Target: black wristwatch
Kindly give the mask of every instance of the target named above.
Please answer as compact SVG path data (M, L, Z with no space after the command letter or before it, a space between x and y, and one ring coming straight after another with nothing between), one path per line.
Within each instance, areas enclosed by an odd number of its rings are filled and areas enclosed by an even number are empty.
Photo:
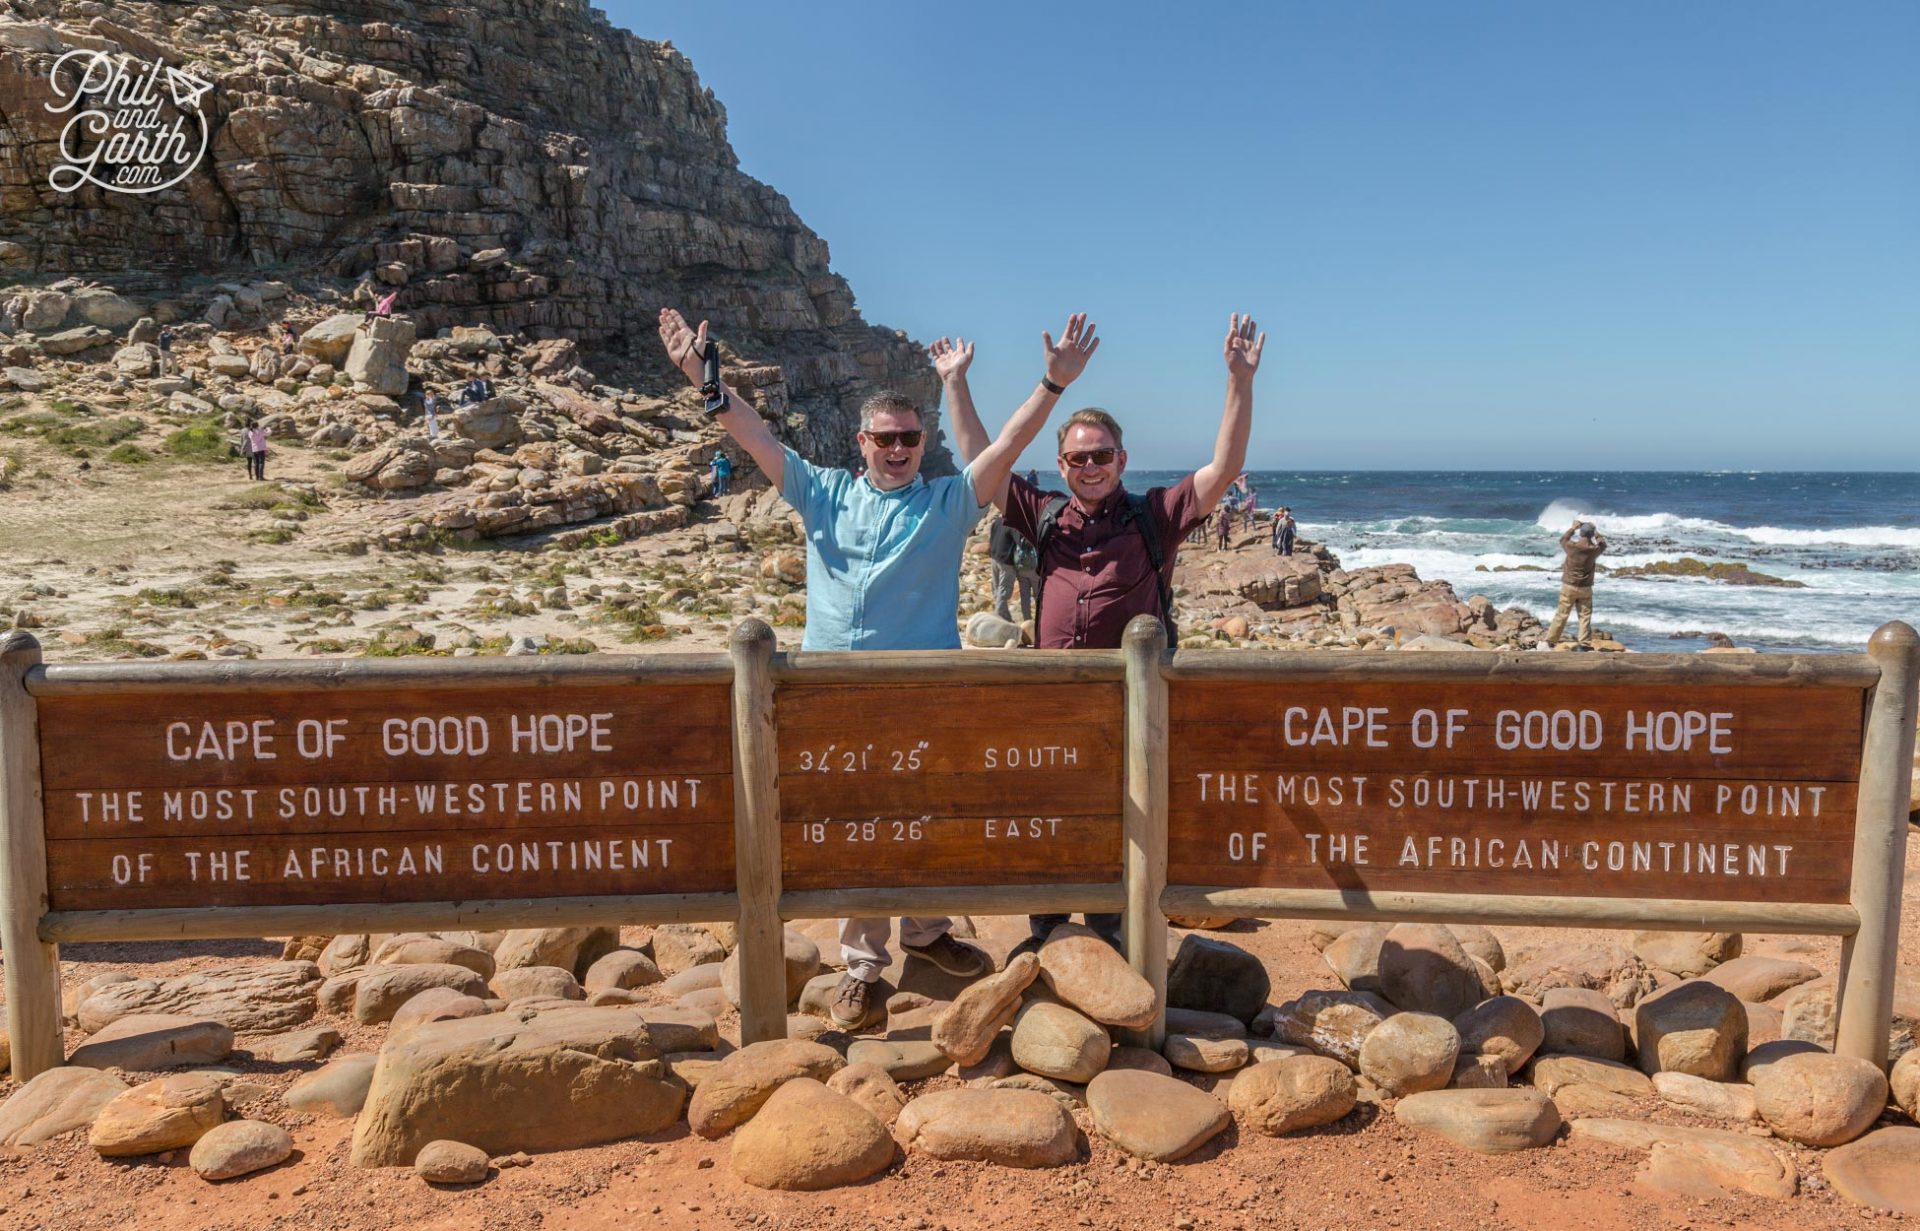
M1065 386L1055 384L1050 379L1043 375L1040 382L1042 386L1055 396L1062 396L1066 390Z
M700 391L704 399L704 411L711 416L720 414L728 408L729 399L720 379L720 363L717 345L709 339L703 357L703 376Z

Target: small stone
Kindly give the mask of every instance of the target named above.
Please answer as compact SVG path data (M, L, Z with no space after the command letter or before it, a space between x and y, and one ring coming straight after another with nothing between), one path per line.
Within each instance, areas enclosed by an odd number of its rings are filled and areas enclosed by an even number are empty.
M1678 984L1639 1001L1635 1008L1634 1034L1641 1068L1648 1074L1664 1070L1679 1071L1721 1082L1736 1079L1741 1058L1747 1053L1747 1021L1739 1000L1725 989L1699 979Z
M1054 995L1095 1022L1131 1028L1144 1028L1154 1021L1158 1007L1151 985L1115 950L1085 925L1066 923L1054 928L1039 950L1039 979Z
M1386 924L1368 924L1346 931L1321 950L1322 959L1348 990L1378 993L1382 991L1379 969L1380 951L1391 926Z
M724 1059L702 1079L688 1107L688 1122L695 1134L715 1139L751 1119L779 1088L803 1077L823 1082L846 1065L843 1057L831 1048L818 1043L781 1039L749 1044Z
M430 988L408 999L394 1013L389 1024L389 1039L425 1023L481 1016L489 1012L486 1001L453 988Z
M1688 1074L1664 1071L1653 1075L1652 1082L1655 1090L1667 1105L1705 1117L1747 1123L1758 1116L1754 1088L1746 1084L1714 1082Z
M1198 1149L1231 1124L1229 1110L1210 1095L1178 1079L1142 1070L1100 1072L1087 1087L1087 1099L1096 1130L1123 1152L1154 1162L1174 1162Z
M320 1026L280 1035L251 1044L248 1049L255 1057L275 1064L290 1064L323 1059L343 1042L342 1037L338 1030L327 1026Z
M1016 1016L1012 1041L1012 1057L1023 1069L1061 1080L1080 1083L1088 1082L1105 1068L1112 1045L1106 1030L1066 1006L1042 1001L1029 1002Z
M379 1056L373 1053L355 1053L340 1056L320 1069L297 1079L287 1090L283 1100L294 1110L342 1118L357 1115L365 1104Z
M1310 991L1263 1014L1262 1019L1270 1024L1272 1036L1284 1042L1304 1046L1339 1060L1358 1071L1360 1049L1366 1036L1397 1011L1391 1005L1369 992Z
M735 1134L730 1155L730 1167L742 1181L762 1188L793 1191L813 1191L858 1182L886 1168L892 1162L897 1146L880 1121L854 1101L811 1078L803 1077L790 1080L768 1097L756 1116Z
M1166 1005L1170 1008L1186 1008L1226 1014L1248 1024L1265 1006L1271 986L1263 961L1243 948L1225 941L1190 933L1183 938L1167 975Z
M1166 1010L1165 1023L1168 1032L1209 1039L1244 1039L1248 1037L1248 1026L1238 1018L1228 1014L1176 1007Z
M908 1100L895 1081L882 1067L861 1063L852 1063L832 1075L826 1083L828 1088L851 1099L871 1113L883 1124L892 1125Z
M1541 995L1543 1039L1539 1050L1547 1053L1585 1056L1608 1061L1623 1061L1627 1055L1627 1033L1612 1001L1603 991L1588 988L1556 987L1547 990Z
M1070 1112L1085 1106L1085 1087L1079 1084L1062 1082L1036 1074L1024 1072L1017 1072L985 1084L991 1089L1013 1089L1035 1091L1052 1098Z
M1920 1128L1889 1126L1828 1152L1822 1160L1823 1173L1836 1192L1856 1204L1906 1215L1920 1215Z
M1383 996L1401 1009L1433 1014L1449 1021L1471 1009L1485 997L1481 976L1451 931L1442 924L1396 924L1383 940L1379 963Z
M1048 1167L1072 1161L1077 1155L1078 1132L1068 1111L1049 1094L1030 1089L1000 1088L948 1090L921 1096L906 1105L897 1122L894 1134L909 1151L941 1159L985 1162L1016 1168Z
M23 1084L0 1107L0 1146L34 1146L76 1129L89 1127L107 1104L131 1088L107 1072L78 1066L60 1066L45 1071Z
M1454 1089L1500 1089L1508 1087L1511 1076L1504 1061L1498 1056L1462 1053L1458 1058L1445 1088Z
M1040 960L1035 953L1024 953L1010 959L1005 970L977 981L966 988L933 1020L931 1040L956 1064L967 1067L984 1059L999 1033L1020 1010L1022 994L1039 974Z
M668 924L656 928L649 943L654 962L663 975L670 977L700 965L723 963L727 956L726 949L707 930L694 925Z
M414 1172L424 1181L435 1184L463 1185L481 1182L487 1178L490 1168L489 1159L484 1151L465 1143L447 1140L436 1140L422 1147L414 1162Z
M1766 1002L1796 987L1818 978L1820 971L1807 963L1785 959L1749 954L1734 958L1715 967L1704 976L1705 980L1726 989L1743 1001Z
M414 996L431 988L444 987L478 998L489 995L487 982L467 967L440 963L417 963L401 965L365 967L358 971L354 986L353 1011L355 1019L363 1024L373 1024L390 1020L402 1005Z
M1562 1089L1576 1085L1590 1086L1633 1099L1650 1098L1654 1093L1652 1082L1644 1073L1629 1065L1586 1057L1549 1055L1536 1057L1529 1066L1528 1075L1533 1084L1550 1097L1557 1098Z
M1114 1046L1110 1052L1106 1071L1133 1070L1153 1072L1165 1076L1172 1076L1172 1067L1164 1056L1150 1049L1128 1046Z
M953 1065L950 1057L933 1043L924 1039L858 1039L846 1050L848 1064L870 1064L881 1068L897 1081L915 1081L945 1073Z
M569 1000L584 1000L585 994L570 970L551 966L521 966L499 971L488 983L488 987L497 998L511 1002L534 998Z
M220 1021L172 1014L135 1014L115 1020L74 1050L67 1062L72 1065L96 1068L114 1068L137 1072L156 1071L179 1066L214 1064L224 1060L234 1048L234 1031Z
M1889 1075L1890 1097L1895 1104L1911 1118L1920 1119L1920 1049L1907 1051L1895 1062Z
M1461 1051L1499 1057L1508 1073L1519 1071L1540 1047L1545 1037L1545 1030L1539 1013L1530 1005L1516 997L1501 995L1487 1000L1456 1019L1453 1024L1459 1035Z
M1442 1089L1450 1082L1460 1050L1460 1037L1450 1021L1428 1013L1408 1012L1391 1016L1365 1038L1360 1051L1360 1072L1390 1097L1401 1097L1422 1091Z
M286 1130L276 1125L250 1120L235 1120L215 1127L199 1138L189 1154L189 1164L204 1180L217 1181L238 1177L277 1165L291 1155L294 1143Z
M1887 1104L1888 1080L1873 1063L1856 1057L1814 1053L1788 1056L1767 1065L1753 1075L1752 1086L1758 1113L1777 1135L1800 1144L1824 1148L1846 1144L1868 1131Z
M1334 1122L1351 1112L1357 1101L1353 1075L1342 1062L1328 1057L1309 1055L1254 1064L1235 1077L1228 1101L1234 1117L1242 1126L1265 1135L1276 1136Z
M1435 1090L1408 1095L1395 1106L1395 1119L1408 1127L1436 1134L1481 1153L1500 1153L1544 1146L1559 1132L1562 1121L1554 1102L1536 1090L1511 1088L1502 1090L1486 1089Z
M583 989L589 994L609 990L628 990L660 983L663 976L651 958L638 950L619 949L605 955L595 961L589 968L582 982Z
M1739 1193L1776 1200L1791 1199L1797 1187L1797 1173L1792 1164L1756 1141L1737 1144L1659 1141L1652 1145L1643 1178L1654 1188L1700 1199L1709 1199Z
M1737 933L1650 931L1640 931L1633 934L1629 943L1633 952L1650 966L1670 971L1685 978L1701 977L1723 963L1740 956L1744 939Z
M224 1118L225 1101L219 1080L208 1073L186 1073L150 1081L118 1095L104 1106L90 1128L88 1142L103 1158L131 1157L191 1146Z
M1788 1056L1804 1054L1823 1054L1826 1049L1815 1043L1796 1039L1777 1039L1753 1047L1741 1062L1741 1079L1749 1083L1754 1081L1755 1075L1771 1064Z
M1203 1073L1220 1073L1239 1069L1248 1063L1251 1049L1244 1038L1220 1039L1169 1033L1164 1042L1162 1054L1172 1067Z

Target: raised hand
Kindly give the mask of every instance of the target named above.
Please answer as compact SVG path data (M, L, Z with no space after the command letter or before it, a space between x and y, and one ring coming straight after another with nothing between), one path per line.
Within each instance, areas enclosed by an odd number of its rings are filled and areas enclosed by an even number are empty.
M929 346L928 353L934 362L937 375L944 381L964 376L973 358L975 345L962 338L949 339L943 336Z
M661 308L658 317L659 333L670 359L693 384L699 384L702 379L702 360L708 341L709 322L702 320L696 333L677 309Z
M1047 379L1057 385L1066 386L1081 374L1099 344L1095 325L1087 320L1086 313L1071 314L1060 343L1056 344L1049 332L1043 331L1043 342Z
M1265 332L1258 332L1254 318L1235 313L1230 317L1230 327L1223 346L1223 351L1230 376L1250 379L1257 372L1265 342Z

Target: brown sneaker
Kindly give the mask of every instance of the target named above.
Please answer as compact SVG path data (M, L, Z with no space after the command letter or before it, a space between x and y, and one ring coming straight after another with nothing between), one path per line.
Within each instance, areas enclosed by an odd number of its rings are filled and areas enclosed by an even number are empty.
M873 1012L873 984L862 981L849 974L843 977L836 989L835 996L829 1008L829 1019L834 1026L847 1031L857 1030L866 1024Z
M943 933L929 944L922 946L902 945L905 952L928 961L946 973L963 978L975 978L991 971L991 963L984 953L953 938L950 933Z

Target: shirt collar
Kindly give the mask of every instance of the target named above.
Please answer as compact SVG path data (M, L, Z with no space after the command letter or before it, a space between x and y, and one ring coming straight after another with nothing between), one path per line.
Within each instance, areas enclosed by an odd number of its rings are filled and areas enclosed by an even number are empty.
M908 483L898 488L890 490L881 489L872 481L870 471L862 470L859 476L860 481L875 495L885 499L897 498L912 492L925 483L925 475L917 471Z

